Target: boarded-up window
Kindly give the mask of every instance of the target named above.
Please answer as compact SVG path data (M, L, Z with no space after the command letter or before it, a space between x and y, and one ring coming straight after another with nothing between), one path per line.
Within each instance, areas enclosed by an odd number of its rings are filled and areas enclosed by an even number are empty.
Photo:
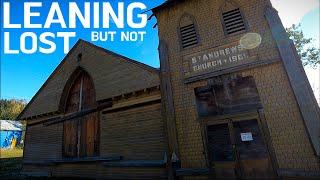
M196 26L193 18L189 15L186 15L181 18L179 30L180 32L181 44L182 48L185 48L193 46L198 44L199 42Z
M214 115L219 115L232 114L254 110L255 110L261 107L259 95L254 81L253 77L239 77L237 78L223 81L212 86L196 88L195 90L196 98L198 113L200 117L204 117Z
M73 120L64 122L64 137L63 152L65 157L76 157L95 156L98 154L99 146L99 118L97 113L93 113ZM89 75L85 73L81 73L73 82L73 84L69 90L66 106L66 114L75 113L87 109L91 108L95 106L95 92L93 83Z

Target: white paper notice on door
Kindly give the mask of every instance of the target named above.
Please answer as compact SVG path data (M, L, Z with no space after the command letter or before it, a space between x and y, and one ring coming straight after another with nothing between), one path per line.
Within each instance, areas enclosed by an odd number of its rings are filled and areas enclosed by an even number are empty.
M252 141L253 140L252 133L251 132L247 132L245 133L240 133L241 137L241 140L244 141Z

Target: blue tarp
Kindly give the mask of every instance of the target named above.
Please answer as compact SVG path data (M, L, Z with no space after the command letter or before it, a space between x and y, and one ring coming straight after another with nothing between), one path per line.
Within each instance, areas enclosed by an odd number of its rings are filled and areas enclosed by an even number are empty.
M21 140L22 134L23 131L21 122L16 121L4 120L0 120L0 148L10 148L12 143L13 139L16 139L17 144L18 146Z
M10 148L11 146L12 141L14 138L17 139L17 144L18 146L21 140L22 135L22 131L11 131L1 130L0 133L0 148Z

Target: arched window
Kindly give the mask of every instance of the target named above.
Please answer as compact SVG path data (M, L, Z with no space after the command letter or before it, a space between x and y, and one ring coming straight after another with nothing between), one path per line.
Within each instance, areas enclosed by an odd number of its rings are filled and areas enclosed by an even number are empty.
M181 17L179 27L180 39L182 48L185 48L193 46L198 44L199 42L198 34L196 24L194 19L193 16L189 15L190 14L186 14Z
M78 118L64 122L63 131L64 140L63 143L63 155L66 157L78 157L97 156L99 152L99 118L98 113L92 113L79 118ZM65 113L68 114L80 112L87 109L94 108L96 105L94 84L90 76L86 72L82 71L82 72L78 74L72 82L71 87L67 89L68 93L65 106Z
M242 13L239 7L236 2L232 1L233 0L229 0L224 2L220 9L221 13L223 27L226 35L234 34L236 33L240 33L246 31L246 25L243 14Z

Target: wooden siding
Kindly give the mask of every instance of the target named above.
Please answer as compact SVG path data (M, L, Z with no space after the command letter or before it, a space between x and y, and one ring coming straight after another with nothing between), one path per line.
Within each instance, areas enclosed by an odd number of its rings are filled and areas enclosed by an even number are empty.
M124 159L148 159L152 160L154 159L158 160L163 159L164 154L167 148L166 139L164 132L163 123L161 115L161 103L130 109L124 111L116 112L109 113L102 115L101 124L101 139L104 141L101 141L101 156L112 155L120 155L124 157Z
M62 153L62 138L63 128L62 124L58 124L50 126L44 126L40 124L41 125L32 126L28 127L26 133L25 145L24 152L24 161L40 161L45 160L58 159L61 157Z
M30 166L24 167L25 172L23 174L29 175L46 176L59 177L82 178L87 178L94 179L92 178L103 179L150 179L150 180L155 179L167 179L167 174L166 168L157 168L143 167L139 168L135 167L132 168L128 167L105 167L99 163L83 163L81 164L65 164L59 165L55 167L45 166Z
M96 163L84 163L80 164L62 164L50 169L52 173L52 176L63 177L85 177L95 177L96 175L96 171L98 164Z
M96 89L96 99L97 101L106 99L115 96L159 85L159 77L158 72L156 69L143 64L106 50L85 41L79 40L69 53L30 102L18 118L21 119L50 112L54 112L58 110L61 95L68 79L77 68L81 67L86 71L87 71L92 78ZM81 60L78 60L78 56L81 52L82 55Z
M98 170L100 171L97 173L98 178L109 179L139 179L137 180L146 179L167 179L166 174L166 169L164 168L110 168L102 167Z
M126 160L135 160L147 162L165 161L165 154L167 150L167 142L161 115L160 90L155 88L152 92L142 92L131 97L114 100L113 104L116 109L106 108L100 114L100 158L109 157L122 156L122 160L116 159L112 162L126 162ZM162 166L150 167L131 167L105 166L102 160L83 162L60 162L63 158L62 154L63 134L63 122L48 126L44 126L41 124L32 126L28 126L27 130L23 170L24 174L72 177L107 177L140 179L143 177L151 179L155 177L166 177L166 168ZM154 101L149 101L151 97ZM53 163L58 161L59 163ZM131 105L136 104L136 106Z

